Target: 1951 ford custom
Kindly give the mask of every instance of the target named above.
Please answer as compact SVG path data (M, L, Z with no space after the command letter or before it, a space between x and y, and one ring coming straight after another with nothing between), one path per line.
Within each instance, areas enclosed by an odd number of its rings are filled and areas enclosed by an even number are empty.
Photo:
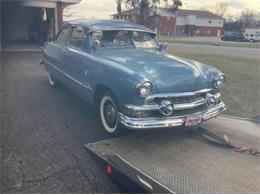
M132 129L144 129L159 128L181 126L195 126L206 120L213 118L222 112L226 109L225 105L220 99L220 89L223 87L225 79L224 75L214 67L191 60L185 60L165 53L166 46L158 42L156 38L156 34L151 30L143 26L121 21L110 21L99 20L97 21L76 21L68 23L62 28L54 41L45 44L43 48L43 58L41 62L45 67L49 75L49 79L50 85L56 85L61 83L71 89L82 98L97 107L103 127L108 133L115 134L119 132L122 126Z

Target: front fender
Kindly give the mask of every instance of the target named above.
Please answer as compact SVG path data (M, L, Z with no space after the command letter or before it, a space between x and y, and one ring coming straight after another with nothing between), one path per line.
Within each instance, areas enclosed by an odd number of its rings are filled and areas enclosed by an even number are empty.
M98 61L96 61L96 64L92 70L92 75L90 79L92 83L91 82L91 86L93 86L94 91L96 90L99 85L103 86L110 89L113 93L117 99L119 108L122 112L124 104L128 103L129 104L142 105L144 101L144 100L137 95L137 91L136 88L137 84L142 82L147 79L145 78L141 75L117 63L98 59ZM93 95L93 104L95 100Z

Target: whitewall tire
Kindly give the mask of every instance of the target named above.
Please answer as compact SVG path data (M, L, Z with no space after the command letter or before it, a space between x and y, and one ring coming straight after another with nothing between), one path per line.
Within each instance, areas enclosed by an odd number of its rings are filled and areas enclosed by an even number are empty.
M49 74L48 76L49 84L49 85L53 87L57 87L59 83L58 82L56 78L55 80L55 77Z
M51 78L51 75L48 76L49 82L49 83L52 87L53 86L55 85L55 81Z
M120 126L118 120L118 108L114 99L108 92L101 97L99 105L99 113L101 122L105 131L110 134L118 134L120 130Z

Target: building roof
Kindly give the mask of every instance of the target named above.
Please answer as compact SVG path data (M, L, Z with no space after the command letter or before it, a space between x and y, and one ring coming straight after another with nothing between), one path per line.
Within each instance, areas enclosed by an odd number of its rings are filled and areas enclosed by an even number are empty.
M116 13L111 16L117 16L132 15L138 15L139 13L138 14L138 9L132 9L124 11L123 11L120 13Z
M111 30L130 30L143 31L151 33L155 33L152 30L144 26L132 23L126 21L114 20L74 20L76 21L71 21L66 24L77 25L81 25L85 28L90 32L92 31Z
M191 10L183 9L179 9L178 11L178 15L186 16L187 15L194 15L199 18L204 18L219 19L223 19L223 18L209 11L199 10ZM169 13L168 9L164 8L163 8L165 11Z
M52 1L65 3L72 4L76 4L81 2L81 0L46 0L48 1Z
M44 2L58 2L72 4L76 4L81 2L81 0L20 0L20 1L25 3L28 2L30 3L31 2L39 3Z
M56 0L57 1L64 3L68 3L75 4L79 3L81 0ZM55 0L54 0L54 1L55 1Z
M82 0L22 0L18 1L20 2L22 6L35 7L53 8L55 8L57 4L55 3L59 2L62 3L66 5L76 4L80 2Z
M223 19L223 18L209 11L199 10L195 10L179 9L177 13L182 16L190 15L194 15L199 18L203 18L218 19ZM149 9L150 14L154 13L156 9L156 11L157 15L164 16L173 16L174 14L170 12L168 8L155 8L155 6L151 6ZM139 13L138 9L132 9L130 10L115 14L112 16L116 16L133 15L138 15Z

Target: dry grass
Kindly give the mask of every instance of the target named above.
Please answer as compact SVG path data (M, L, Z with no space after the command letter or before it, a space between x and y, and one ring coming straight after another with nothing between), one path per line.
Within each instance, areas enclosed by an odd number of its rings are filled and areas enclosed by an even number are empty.
M222 100L226 103L227 107L226 114L242 117L256 118L260 119L260 62L255 59L246 58L242 57L235 57L216 55L211 55L197 54L174 52L168 52L177 56L178 56L195 60L204 63L212 65L217 68L221 70L227 77L227 81L222 93Z

